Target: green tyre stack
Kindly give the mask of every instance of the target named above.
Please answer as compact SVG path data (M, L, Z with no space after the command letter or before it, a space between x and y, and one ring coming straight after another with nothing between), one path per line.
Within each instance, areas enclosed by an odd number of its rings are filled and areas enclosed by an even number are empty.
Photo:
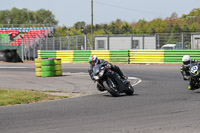
M35 67L36 77L41 77L42 76L42 72L41 68L42 64L41 66L42 59L40 58L36 58L35 61Z
M42 65L41 69L42 71L42 75L40 76L45 77L54 77L55 75L54 70L55 72L55 67L54 69L55 66L54 59L44 59L43 58L42 62L41 66Z
M61 63L61 59L54 59L54 65L55 63L54 71L55 69L54 73L55 71L55 76L62 76L62 70Z

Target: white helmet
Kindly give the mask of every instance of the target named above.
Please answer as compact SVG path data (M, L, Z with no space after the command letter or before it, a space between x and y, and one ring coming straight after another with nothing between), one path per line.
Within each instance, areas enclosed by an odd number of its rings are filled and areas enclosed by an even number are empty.
M190 64L191 59L189 55L184 55L182 59L183 64L186 65Z
M96 65L98 61L98 57L95 55L91 55L89 58L89 63L93 66L95 66Z

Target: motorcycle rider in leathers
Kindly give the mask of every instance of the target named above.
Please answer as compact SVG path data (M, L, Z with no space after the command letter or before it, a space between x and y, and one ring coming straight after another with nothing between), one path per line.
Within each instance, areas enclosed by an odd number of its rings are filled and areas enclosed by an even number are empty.
M100 61L96 55L91 55L89 59L90 67L88 70L90 76L92 80L94 80L93 78L93 74L92 76L94 66L98 64L102 64L102 63L108 68L109 68L117 73L118 73L122 80L126 80L129 79L125 76L123 74L119 67L115 65L113 65L110 63L102 59ZM100 91L104 91L105 89L101 86L98 84L97 85L97 89Z
M183 64L182 65L180 69L182 75L184 80L189 80L188 90L189 89L190 90L194 90L198 88L199 87L197 87L194 85L192 83L189 79L190 75L189 71L190 65L191 63L195 63L195 60L190 58L190 56L188 55L184 55L182 59Z

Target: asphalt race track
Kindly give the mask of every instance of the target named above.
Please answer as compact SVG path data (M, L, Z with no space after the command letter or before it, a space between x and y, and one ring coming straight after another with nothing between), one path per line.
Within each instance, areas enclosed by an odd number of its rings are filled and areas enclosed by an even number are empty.
M200 90L192 91L187 90L187 82L183 81L181 74L179 69L180 65L119 65L122 70L127 76L140 78L143 81L135 86L135 95L131 96L123 95L119 97L112 97L107 93L98 94L74 98L70 98L62 100L36 103L30 104L0 107L0 133L173 133L171 132L180 133L199 133L200 129ZM2 64L0 68L0 73L7 71L12 72L16 71L25 72L30 72L34 71L34 64ZM88 65L66 65L63 65L63 72L87 72ZM24 68L14 68L16 65L19 67L26 67ZM13 68L8 68L9 66Z

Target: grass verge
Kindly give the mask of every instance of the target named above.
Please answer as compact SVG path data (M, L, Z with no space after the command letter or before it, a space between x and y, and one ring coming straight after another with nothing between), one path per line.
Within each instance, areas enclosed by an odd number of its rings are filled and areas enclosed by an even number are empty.
M0 89L0 106L14 105L17 104L25 104L37 102L42 101L54 100L58 99L67 98L66 96L58 96L54 95L46 94L42 92L33 90L14 89Z

